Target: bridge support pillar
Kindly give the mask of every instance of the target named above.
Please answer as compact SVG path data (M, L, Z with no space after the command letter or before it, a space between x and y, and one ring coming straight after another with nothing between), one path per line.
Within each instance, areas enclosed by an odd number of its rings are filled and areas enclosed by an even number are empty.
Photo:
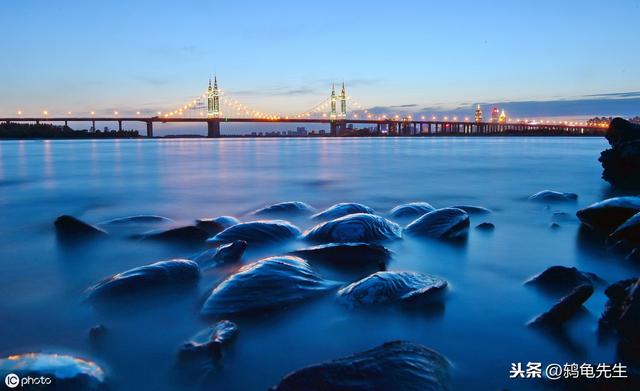
M208 128L207 137L210 138L219 138L220 136L220 121L218 120L208 120L207 122Z
M66 119L64 122L64 126L67 127L68 127L68 122Z
M92 122L92 130L94 133L97 129L96 128L96 123L94 119Z
M153 136L153 122L151 121L147 121L146 124L146 134L148 138L152 138Z
M118 129L121 133L122 131L122 122L120 119L118 122Z
M377 133L380 134L381 132L381 125L379 122L377 125Z

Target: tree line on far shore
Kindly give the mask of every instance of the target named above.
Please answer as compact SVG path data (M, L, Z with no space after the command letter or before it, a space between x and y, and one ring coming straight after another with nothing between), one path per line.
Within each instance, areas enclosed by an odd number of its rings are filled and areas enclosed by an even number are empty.
M87 130L74 130L67 126L63 126L48 124L35 124L13 123L0 123L0 139L78 139L109 138L135 138L140 137L139 132L135 130L109 131L99 131L91 132Z

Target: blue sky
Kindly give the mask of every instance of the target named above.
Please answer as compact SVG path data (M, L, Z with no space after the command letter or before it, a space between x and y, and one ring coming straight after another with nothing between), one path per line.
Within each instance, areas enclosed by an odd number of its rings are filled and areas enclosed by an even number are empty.
M504 105L515 116L640 115L640 0L589 1L458 1L454 2L406 1L295 1L283 0L261 1L134 1L24 0L2 2L0 6L0 115L14 115L19 108L26 114L59 113L161 111L172 109L202 92L209 76L215 73L226 92L258 110L290 114L305 110L326 98L332 82L346 81L349 94L366 107L405 106L402 110L430 113L465 113L475 103Z

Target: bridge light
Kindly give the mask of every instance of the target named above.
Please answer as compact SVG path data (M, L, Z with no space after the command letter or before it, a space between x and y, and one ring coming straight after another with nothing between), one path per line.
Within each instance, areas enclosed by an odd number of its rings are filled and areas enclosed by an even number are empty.
M67 114L70 115L71 115L71 112L69 110Z
M47 116L48 115L48 111L46 110L44 110L43 113L44 116Z
M445 116L444 119L446 121L448 121L448 116Z
M91 115L94 116L95 116L95 112L93 111L91 111Z
M140 111L137 111L136 114L139 115L140 115Z
M19 116L22 115L22 111L20 110L18 110L17 113Z
M434 121L438 118L435 116L436 115L432 116L432 120Z
M114 114L116 117L118 115L118 111L114 111L113 115Z
M455 115L453 118L454 121L457 121L458 119Z
M421 120L425 120L425 116L421 116Z
M163 113L160 111L158 111L157 114L159 116Z

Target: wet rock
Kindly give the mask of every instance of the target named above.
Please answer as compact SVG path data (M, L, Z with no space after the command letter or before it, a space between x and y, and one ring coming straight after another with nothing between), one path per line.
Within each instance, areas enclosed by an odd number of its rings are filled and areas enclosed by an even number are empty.
M453 208L442 208L426 214L415 220L405 227L405 232L410 235L417 236L424 236L437 238L452 239L462 237L466 235L470 224L469 216L464 210Z
M606 282L593 273L583 272L574 267L556 266L551 266L544 271L525 282L526 285L534 286L549 291L564 291L568 292L583 284L588 284L599 285Z
M382 271L373 274L359 281L353 283L339 290L337 296L340 303L350 308L372 306L384 304L397 304L418 305L436 301L441 297L447 286L447 281L422 273L406 271Z
M481 206L469 205L458 205L450 207L453 208L460 209L466 212L470 215L478 215L489 214L493 212L489 209Z
M633 123L622 118L617 117L612 120L605 136L610 145L614 147L628 142L640 139L640 125Z
M213 237L208 239L206 243L215 244L220 244L232 242L238 240L242 240L246 242L250 245L272 244L295 239L301 235L300 229L285 220L262 220L242 223L232 226L219 233Z
M609 236L609 241L615 243L621 241L629 243L640 243L640 213L637 213L628 219L613 232Z
M640 260L640 248L635 248L631 250L625 258L625 260L632 262L639 262Z
M550 190L544 190L530 196L529 200L533 201L546 202L573 202L578 199L578 195L574 193L554 191Z
M352 214L360 213L375 214L374 210L362 204L356 203L338 203L328 208L323 211L311 216L311 219L324 221L336 219L344 216Z
M14 355L0 359L0 372L3 377L7 374L12 373L22 377L30 376L34 378L46 377L51 378L51 385L44 385L37 388L45 389L48 387L59 390L101 390L105 389L106 383L105 371L98 365L92 361L63 354L33 353L26 353L24 354ZM29 389L28 386L24 389Z
M640 188L640 125L632 123L621 118L614 118L610 124L606 136L612 148L602 152L599 160L602 164L603 168L602 178L610 183L613 187L635 189Z
M589 284L584 284L577 287L568 294L562 298L548 311L540 315L528 324L531 326L559 326L570 318L582 308L582 304L587 301L594 291L593 285Z
M144 240L151 240L177 244L190 245L200 245L204 243L210 235L207 232L195 226L187 226L183 227L174 228L167 230L148 232L138 237Z
M629 196L617 197L598 202L578 211L576 214L579 220L585 225L595 230L607 234L611 233L636 214L640 212L640 197Z
M237 240L230 243L226 244L219 247L210 249L203 252L193 259L197 263L202 266L214 266L237 262L239 262L247 247L247 242L242 240Z
M251 213L260 216L284 216L309 215L316 212L316 209L309 205L303 202L297 201L290 201L288 202L283 202L275 204L257 210Z
M549 227L550 229L555 230L561 228L560 224L559 224L555 222L551 223L550 222Z
M375 267L379 270L384 270L392 255L391 251L380 245L365 243L330 243L301 249L288 253L291 255L297 256L309 261L332 265L341 268L355 268L357 269L371 267Z
M488 222L484 222L479 224L475 227L477 230L486 231L492 231L495 229L495 225L492 223Z
M179 355L183 357L211 356L215 358L219 356L222 349L232 341L236 336L238 332L238 326L232 322L227 320L223 320L218 322L213 326L201 331L193 337L180 348Z
M88 289L86 293L89 299L100 299L132 294L159 288L196 283L200 276L198 264L192 261L184 259L172 259L134 268L124 272L113 275L104 279Z
M394 207L390 212L390 215L395 218L410 218L414 219L434 210L436 209L427 202L413 202Z
M94 237L105 237L109 235L103 230L97 227L82 221L72 216L66 215L62 215L55 220L54 225L57 236L66 239L78 239Z
M324 279L310 267L308 263L301 258L288 256L266 258L244 266L237 272L228 277L213 289L203 305L201 313L206 316L217 316L229 314L246 313L276 309L308 299L336 288L340 283Z
M107 330L105 326L101 324L100 324L90 328L89 333L89 337L92 341L96 341L102 339L107 334Z
M447 359L438 353L419 344L402 341L392 341L366 351L302 368L285 376L278 385L272 387L270 391L316 391L369 390L373 391L392 390L415 391L445 391L449 389L451 365Z
M163 216L155 215L134 215L132 216L128 216L111 219L100 223L98 225L112 225L135 224L147 224L168 223L172 223L173 220Z
M240 221L234 217L230 216L220 216L215 218L210 218L200 219L196 220L196 227L197 227L205 231L210 235L215 235L220 232L232 226L240 223Z
M606 288L605 293L609 299L605 305L605 310L602 315L599 322L601 327L617 330L622 337L635 346L640 346L640 278L634 278L619 281Z
M319 224L305 232L304 239L314 242L327 243L365 242L367 243L396 240L401 238L402 231L399 225L377 215L362 213L356 213L325 222Z

